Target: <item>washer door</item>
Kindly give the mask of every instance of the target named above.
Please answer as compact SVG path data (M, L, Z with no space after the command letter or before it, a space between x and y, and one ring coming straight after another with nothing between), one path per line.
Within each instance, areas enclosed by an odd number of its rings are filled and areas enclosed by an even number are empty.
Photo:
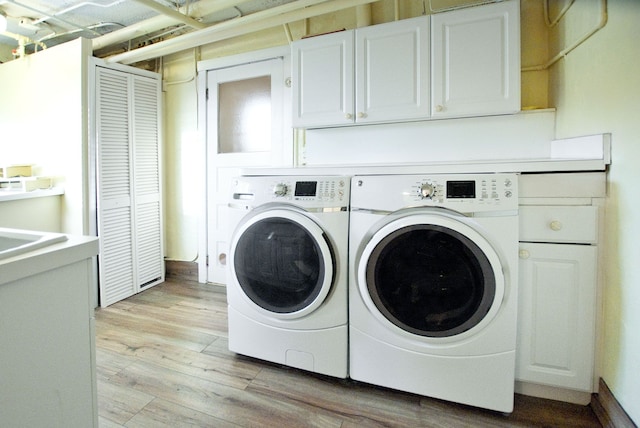
M451 215L429 213L425 214L413 214L391 221L374 233L364 248L358 262L358 276L360 292L366 304L379 319L395 328L411 334L429 338L461 338L472 334L487 325L498 311L504 296L504 277L499 257L488 241L472 227Z
M330 244L325 233L320 226L301 212L287 209L270 209L251 216L237 229L231 244L231 273L241 288L241 293L258 311L284 319L303 317L316 309L323 303L331 288L334 277L334 262Z

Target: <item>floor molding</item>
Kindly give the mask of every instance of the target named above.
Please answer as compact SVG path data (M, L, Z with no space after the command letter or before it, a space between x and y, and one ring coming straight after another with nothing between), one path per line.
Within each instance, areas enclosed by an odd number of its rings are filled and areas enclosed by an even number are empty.
M166 279L174 279L186 281L198 281L198 264L195 262L181 261L165 260Z
M599 392L592 395L591 408L604 428L638 428L620 405L611 391L602 378L600 378L599 385Z

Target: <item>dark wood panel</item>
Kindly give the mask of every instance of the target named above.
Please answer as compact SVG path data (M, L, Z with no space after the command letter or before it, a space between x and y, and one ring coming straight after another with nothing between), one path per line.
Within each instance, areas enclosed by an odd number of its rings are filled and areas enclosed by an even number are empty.
M590 407L515 395L515 411L508 416L485 410L373 386L349 380L341 380L276 365L231 353L227 347L227 310L225 289L218 286L171 280L109 307L96 310L99 411L101 427L176 427L185 426L208 427L452 427L601 427Z

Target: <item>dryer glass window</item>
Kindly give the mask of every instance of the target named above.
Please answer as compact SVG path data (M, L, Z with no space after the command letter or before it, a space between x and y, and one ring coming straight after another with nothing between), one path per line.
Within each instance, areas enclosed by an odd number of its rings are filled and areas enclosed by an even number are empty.
M234 265L236 276L243 291L254 303L267 310L277 313L290 313L303 309L313 302L320 292L324 281L324 261L319 247L312 235L301 225L289 219L275 217L258 221L246 230L239 239L235 250Z
M382 239L372 253L367 265L367 286L374 303L384 316L396 325L409 332L427 337L447 337L462 333L477 325L486 315L493 303L495 294L495 276L488 258L474 242L457 231L441 226L420 224L399 229Z

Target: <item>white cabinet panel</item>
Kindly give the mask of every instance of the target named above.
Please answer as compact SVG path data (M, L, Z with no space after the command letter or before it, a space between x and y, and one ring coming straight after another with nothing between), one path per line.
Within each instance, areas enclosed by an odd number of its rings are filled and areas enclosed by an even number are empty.
M356 122L376 122L428 118L430 106L429 69L429 21L425 16L359 29L356 33Z
M597 247L581 245L520 243L519 286L519 312L516 379L542 384L591 392L593 375L595 338L595 311Z
M520 241L538 242L579 243L597 244L598 207L594 206L521 206L520 211Z
M356 123L382 122L428 118L430 98L429 93L429 51L429 17L420 17L304 39L292 44L293 126L310 128L349 125Z
M432 117L443 117L478 116L505 113L513 113L520 110L520 26L519 1L510 0L489 5L442 13L432 15Z
M293 127L308 127L337 124L348 124L353 122L354 100L353 80L354 76L354 31L343 31L337 33L302 40L292 44L293 119Z

